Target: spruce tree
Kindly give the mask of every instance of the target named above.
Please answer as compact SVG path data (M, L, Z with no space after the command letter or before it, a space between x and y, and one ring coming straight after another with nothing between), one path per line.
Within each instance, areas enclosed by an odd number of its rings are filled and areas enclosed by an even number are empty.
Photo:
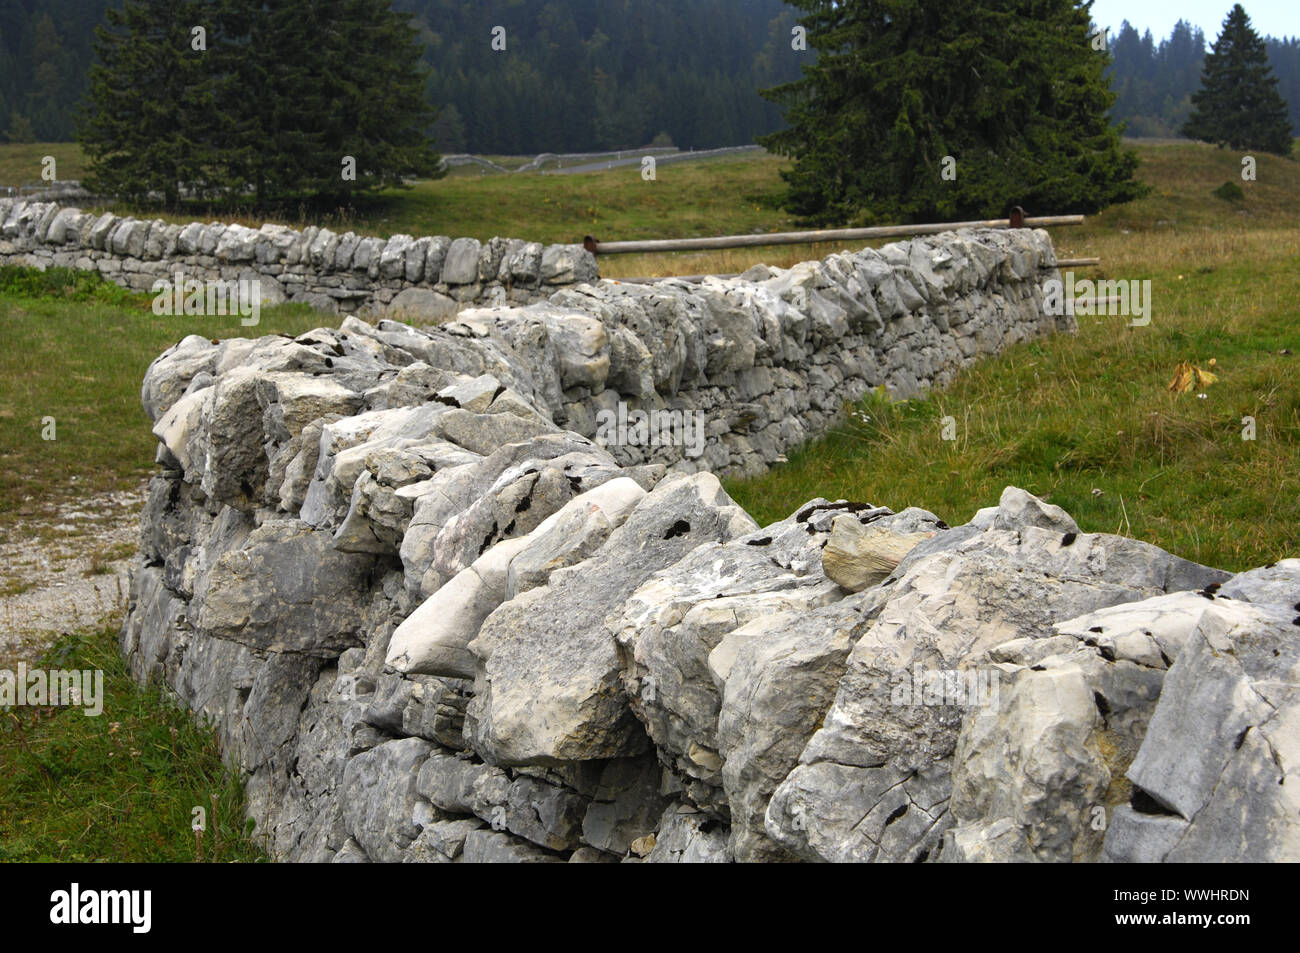
M1289 156L1294 148L1287 104L1278 91L1278 80L1273 74L1264 43L1251 26L1250 18L1239 3L1228 14L1221 33L1204 62L1201 88L1192 96L1193 112L1181 131L1188 137L1240 150L1253 149Z
M99 60L90 68L91 108L83 117L79 136L91 166L85 182L93 191L140 200L152 192L161 193L168 208L177 207L183 186L202 184L216 159L209 136L209 117L205 105L217 84L204 51L195 49L194 27L204 25L203 4L192 0L126 0L121 8L107 8L107 26L96 29L95 50Z
M81 138L92 160L91 188L138 200L153 190L163 193L169 206L175 206L183 189L236 201L249 190L258 209L299 199L347 204L355 194L406 185L408 178L444 175L428 134L436 115L426 101L420 47L406 16L394 12L388 0L305 0L295 3L254 0L127 0L121 11L109 10L110 29L100 31L88 113ZM204 26L206 50L192 50L191 29ZM354 165L355 178L344 176Z
M1016 204L1040 213L1087 212L1141 195L1142 187L1133 180L1137 156L1121 149L1119 134L1106 117L1114 98L1103 78L1107 55L1093 46L1088 13L1071 0L973 0L958 5L945 0L787 0L802 11L809 44L819 55L799 80L764 93L785 107L789 129L759 140L769 148L794 157L794 168L786 173L788 208L806 219L826 223L870 223L1000 216Z
M407 14L396 13L389 0L323 0L325 33L317 35L308 54L308 78L321 84L310 96L314 115L301 126L303 131L321 130L320 145L302 167L313 192L345 201L357 192L407 187L407 178L439 178L447 174L429 139L438 114L425 98L425 70L420 63L423 50ZM356 181L344 181L339 173L343 155L356 158Z

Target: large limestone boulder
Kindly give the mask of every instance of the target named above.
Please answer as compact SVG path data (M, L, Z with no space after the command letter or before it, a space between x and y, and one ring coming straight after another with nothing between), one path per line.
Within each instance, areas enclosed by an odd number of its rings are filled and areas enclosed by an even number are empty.
M295 519L269 520L249 534L241 546L215 555L210 570L195 587L194 627L207 636L232 641L263 651L294 652L323 657L338 656L346 647L362 644L368 598L366 581L374 564L372 556L342 553L332 547L328 536Z
M627 704L615 641L605 621L648 576L669 566L704 542L729 540L758 527L724 492L716 478L708 473L664 481L647 494L605 544L586 561L553 573L547 585L526 591L491 614L469 647L482 660L466 725L466 734L483 758L502 765L547 764L634 755L645 749L646 739Z

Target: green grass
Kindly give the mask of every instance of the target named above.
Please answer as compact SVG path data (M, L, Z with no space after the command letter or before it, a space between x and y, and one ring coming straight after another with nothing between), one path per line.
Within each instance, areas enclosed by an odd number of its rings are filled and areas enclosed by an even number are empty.
M724 157L660 166L656 182L643 181L637 165L578 175L482 175L462 169L444 179L418 182L410 189L390 191L360 203L355 211L329 216L293 214L264 219L246 210L233 215L197 205L178 214L131 208L119 202L106 206L121 214L145 215L175 222L220 219L258 227L267 219L299 227L315 223L382 237L400 233L488 239L498 235L548 243L580 242L588 233L604 240L717 235L788 228L793 220L776 208L783 187L776 173L784 161L773 157L732 159ZM0 184L38 179L40 155L55 154L61 179L81 176L83 162L75 144L0 145ZM525 158L489 157L508 167L522 163Z
M758 479L728 482L727 489L762 522L783 518L811 496L846 497L894 507L925 506L956 526L983 506L994 505L1005 485L1016 484L1066 508L1086 531L1125 533L1204 563L1236 571L1300 553L1300 270L1300 164L1262 155L1258 181L1241 183L1246 199L1230 204L1212 194L1225 180L1239 179L1239 157L1208 146L1144 146L1141 175L1156 188L1149 197L1093 215L1084 227L1056 230L1054 238L1061 257L1101 256L1103 265L1076 276L1151 279L1155 311L1150 326L1130 329L1120 317L1080 317L1079 333L1027 342L976 364L946 391L895 406L870 395L849 422ZM1175 397L1166 389L1180 360L1206 367L1212 358L1219 378L1200 399L1194 392ZM940 440L941 417L955 419L958 440ZM1242 440L1244 416L1256 418L1256 440Z
M1103 257L1088 277L1151 278L1155 308L1151 326L1129 329L1120 318L1081 318L1079 332L1025 343L975 365L945 392L898 404L870 395L850 421L759 479L727 482L728 491L762 523L780 519L814 496L847 497L893 506L923 505L955 525L996 501L1004 485L1017 484L1067 508L1086 531L1123 532L1202 562L1239 570L1300 552L1300 164L1260 155L1258 182L1241 183L1245 198L1229 203L1213 194L1225 181L1239 182L1239 157L1206 146L1141 145L1150 195L1053 234L1061 257ZM217 337L304 331L335 320L300 306L266 309L256 330L239 327L238 319L154 317L146 297L73 272L0 269L0 527L74 495L133 485L152 469L154 442L139 403L140 378L155 355L191 332ZM153 690L137 690L125 677L109 627L61 643L59 667L97 667L106 670L106 714L88 719L79 710L27 709L0 713L0 859L194 860L190 809L216 802L222 847L205 840L205 859L260 859L255 847L236 833L242 810L237 782L221 766L214 741ZM637 167L574 177L497 176L442 179L375 206L349 227L374 234L506 235L544 241L572 241L589 232L607 240L780 230L793 224L777 209L779 160L760 158L661 167L657 183L642 183ZM601 261L604 274L625 276L740 271L760 260L780 267L864 243L615 258ZM1203 399L1166 390L1178 361L1207 366L1212 358L1219 378ZM18 169L52 148L0 146L0 181ZM1256 418L1256 441L1241 440L1241 417ZM957 441L939 439L943 417L955 418ZM41 419L57 420L57 441L41 440ZM61 157L60 178L76 166Z
M35 861L193 862L201 858L205 862L254 861L265 859L243 824L243 795L237 774L222 767L214 734L194 725L190 716L152 688L138 688L128 677L115 645L115 627L107 625L102 629L64 638L39 663L45 669L103 670L103 714L88 717L80 707L17 707L0 709L0 862ZM194 807L204 807L206 828L200 845L191 827Z
M152 296L129 292L93 274L53 268L45 272L0 266L0 421L0 529L18 519L40 514L56 503L76 495L135 487L152 469L154 439L140 403L140 385L148 365L159 353L193 332L216 338L285 332L295 335L337 320L299 304L263 309L257 328L242 328L238 317L155 316L150 308ZM44 418L54 417L54 440L43 440Z
M74 143L7 143L0 146L0 185L8 186L39 185L44 184L42 177L43 161L46 156L52 156L55 160L54 170L57 181L80 180L85 172L85 160L79 146Z

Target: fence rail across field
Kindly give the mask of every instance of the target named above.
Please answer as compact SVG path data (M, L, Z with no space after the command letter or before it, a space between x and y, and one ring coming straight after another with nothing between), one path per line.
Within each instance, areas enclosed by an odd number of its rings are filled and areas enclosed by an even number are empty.
M600 242L591 236L584 237L583 246L593 254L664 252L827 242L936 234L963 228L1006 228L1084 225L1085 215L1031 217L1015 214L1011 219L842 229L834 229L703 238L612 242ZM1095 267L1101 264L1100 257L1058 259L1052 268ZM664 276L687 282L699 282L707 277L734 278L737 274ZM664 278L611 278L612 281L635 284L649 284Z
M1084 215L1063 215L1019 219L1019 224L1013 224L1014 220L1003 219L944 223L819 230L677 239L601 242L590 236L584 238L584 247L595 254L643 253L734 248L789 244L807 244L831 241L863 240L936 234L959 229L978 228L1040 227L1080 225L1086 220Z

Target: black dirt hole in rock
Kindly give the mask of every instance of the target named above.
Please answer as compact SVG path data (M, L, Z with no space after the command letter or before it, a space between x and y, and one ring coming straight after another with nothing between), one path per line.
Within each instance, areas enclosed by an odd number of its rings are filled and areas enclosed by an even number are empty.
M1149 793L1135 785L1130 801L1131 808L1137 813L1146 815L1180 817L1176 812L1166 807Z
M1064 548L1073 544L1077 539L1078 534L1074 532L1068 532L1063 535L1061 542L1061 547Z
M1214 601L1215 597L1213 593L1203 589L1199 590L1197 594L1211 601Z
M1090 627L1089 631L1095 633L1102 633L1104 630L1102 626L1094 626Z
M668 529L663 538L666 540L685 535L690 532L691 528L689 523L685 520L679 519Z
M334 363L332 359L327 357L324 361L326 368L334 368Z
M798 512L795 518L797 523L805 523L814 513L824 510L845 510L856 514L864 510L876 509L870 503L850 502L811 505Z
M715 830L720 826L720 822L715 819L707 819L699 825L699 832L703 834L708 834Z
M883 826L887 827L905 815L908 809L908 805L904 804L895 809L886 819Z
M746 545L757 546L764 546L769 545L772 541L772 537L767 536L745 541Z
M1292 620L1292 624L1296 626L1300 626L1300 616L1297 616L1296 618Z
M1204 591L1215 595L1221 587L1221 582L1215 582L1208 585L1204 588Z
M1252 726L1248 726L1239 733L1234 740L1233 746L1234 750L1239 750L1244 743L1245 739Z
M925 863L930 854L930 848L926 848L915 858L914 863Z
M526 496L515 506L515 513L519 513L527 511L531 506L531 496Z
M504 393L508 389L504 386L499 386L494 392L490 402L493 402Z
M1112 710L1109 703L1102 694L1098 692L1094 692L1094 701L1097 709L1105 719L1110 714Z
M1300 611L1300 601L1298 601L1293 607L1296 611Z

